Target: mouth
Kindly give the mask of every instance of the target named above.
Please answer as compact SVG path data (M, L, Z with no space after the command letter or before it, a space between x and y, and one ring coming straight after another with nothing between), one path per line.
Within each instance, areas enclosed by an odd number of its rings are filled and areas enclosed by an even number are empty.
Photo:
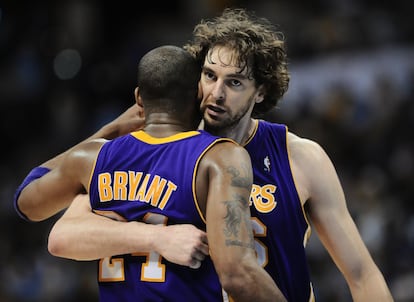
M213 117L216 117L225 113L226 111L223 109L217 106L213 105L208 105L206 108L206 113Z

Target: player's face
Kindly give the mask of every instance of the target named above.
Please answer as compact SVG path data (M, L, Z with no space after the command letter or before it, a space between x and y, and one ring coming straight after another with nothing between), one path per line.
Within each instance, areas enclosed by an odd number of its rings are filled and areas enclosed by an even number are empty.
M222 130L227 128L232 129L237 128L238 123L246 123L250 120L250 116L255 103L258 98L259 92L255 85L255 81L248 77L246 69L242 70L233 63L233 52L227 48L223 47L214 47L206 57L203 68L200 82L203 96L200 108L205 125L210 129Z

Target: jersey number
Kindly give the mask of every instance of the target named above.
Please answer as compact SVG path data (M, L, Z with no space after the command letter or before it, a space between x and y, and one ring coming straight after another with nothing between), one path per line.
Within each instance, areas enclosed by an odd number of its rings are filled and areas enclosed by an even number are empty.
M267 246L262 243L258 238L259 237L266 237L267 233L267 228L257 217L253 217L251 218L255 241L255 247L257 259L259 264L263 267L267 266L268 260L268 250Z
M142 264L141 281L160 282L165 282L165 265L161 263L163 257L158 253L152 251L148 253L135 253L131 256L146 256L146 261ZM125 280L124 267L124 258L107 257L100 260L99 265L99 281L104 282L110 282L123 281ZM268 262L268 248L256 237L265 237L267 232L266 226L259 220L255 217L251 217L252 225L255 238L255 249L258 262L263 268ZM146 223L167 225L167 217L160 214L149 213L143 219Z
M141 281L161 282L165 282L165 265L161 263L162 257L159 253L153 251L145 253L133 253L132 256L146 256L146 261L142 264L141 271ZM122 258L107 257L100 260L99 265L99 281L104 282L125 281L124 264L124 259ZM167 225L167 217L160 214L148 213L143 219L144 222L154 224L160 224Z

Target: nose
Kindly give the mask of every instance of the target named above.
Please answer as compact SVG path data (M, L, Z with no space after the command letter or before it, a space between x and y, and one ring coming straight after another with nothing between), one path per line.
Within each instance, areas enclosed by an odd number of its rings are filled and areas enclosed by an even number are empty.
M225 95L223 82L219 81L216 81L216 82L211 93L215 100L219 100L222 101L225 99Z

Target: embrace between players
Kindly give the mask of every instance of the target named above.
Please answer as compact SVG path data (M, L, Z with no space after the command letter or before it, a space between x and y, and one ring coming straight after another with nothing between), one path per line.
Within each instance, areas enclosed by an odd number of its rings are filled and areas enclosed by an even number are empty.
M289 79L283 35L267 20L241 9L227 9L219 16L210 20L202 20L194 29L192 41L181 48L170 46L159 47L146 54L139 63L137 87L135 91L136 104L115 120L102 128L90 138L32 170L17 191L15 202L18 213L24 218L35 221L44 220L67 208L64 214L55 224L49 236L48 251L57 256L80 260L98 259L98 276L100 301L157 301L222 301L228 299L239 301L313 301L315 297L306 259L305 247L310 234L310 220L314 226L323 244L346 280L354 301L393 301L383 276L370 255L347 208L343 190L332 162L322 148L315 142L295 135L284 125L259 120L254 117L274 107L287 90ZM202 117L202 129L196 130Z

